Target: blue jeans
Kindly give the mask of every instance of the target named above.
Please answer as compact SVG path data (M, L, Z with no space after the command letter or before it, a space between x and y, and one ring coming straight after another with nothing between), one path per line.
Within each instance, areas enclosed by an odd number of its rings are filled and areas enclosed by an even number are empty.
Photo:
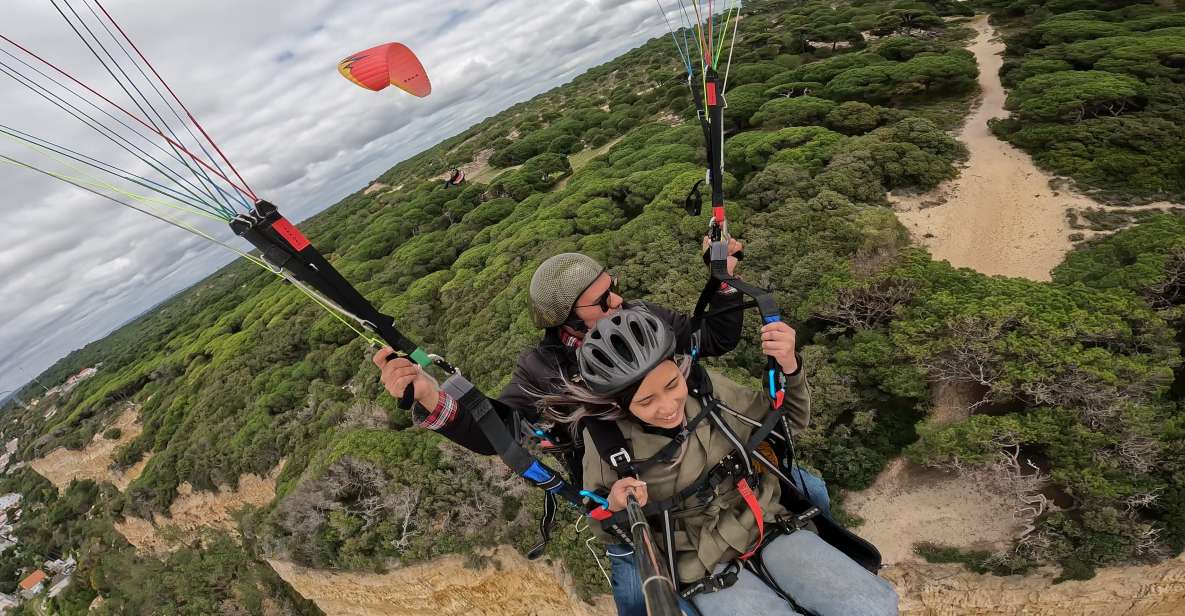
M804 494L809 502L820 509L824 516L831 517L829 496L825 481L819 477L795 464L790 473L790 479Z
M619 544L607 547L607 555L610 562L610 575L612 589L619 616L646 616L645 602L642 594L639 576L634 559L632 548L628 545ZM824 480L795 465L789 478L807 495L809 502L821 509L824 514L830 517L829 498ZM685 613L695 614L681 599L680 603Z
M633 549L628 545L614 545L607 548L607 552L610 562L610 573L612 589L619 616L648 616L641 587L641 582L634 558ZM680 598L679 603L680 607L685 614L697 614L688 605L686 601Z
M898 597L892 586L885 580L871 573L807 529L790 534L781 536L766 546L762 553L762 560L772 580L803 609L819 616L898 616ZM713 593L698 594L692 600L703 616L730 616L740 614L759 614L763 616L802 616L802 612L796 610L755 575L742 568L733 587Z

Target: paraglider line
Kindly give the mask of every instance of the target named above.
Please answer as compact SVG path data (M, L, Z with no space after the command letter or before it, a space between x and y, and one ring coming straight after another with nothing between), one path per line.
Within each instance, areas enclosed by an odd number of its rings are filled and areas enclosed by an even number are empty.
M170 168L162 161L155 158L114 130L46 88L20 73L14 68L0 60L0 71L64 111L146 164L178 183L183 189L187 186L199 192L205 192L211 197L208 192L198 187ZM128 128L135 134L146 140L167 155L169 154L154 141L141 134L75 92L71 92L118 123ZM202 201L195 192L184 190L192 199ZM215 202L210 207L222 209L221 205ZM0 51L12 57L5 49ZM33 67L41 76L45 75ZM28 66L18 58L14 59Z
M716 46L712 37L716 37L716 30L712 26L712 0L707 0L707 49L711 49Z
M166 197L174 199L204 214L215 215L216 213L205 209L204 204L190 202L185 195L151 180L124 170L81 153L13 128L0 124L0 134L34 147L49 151L104 172L124 180L132 182ZM216 217L222 220L226 219L224 214Z
M682 61L683 61L689 76L692 74L693 70L685 50L680 46L679 41L662 5L660 0L656 0L666 25Z
M725 18L722 23L720 35L719 35L714 54L714 61L713 68L717 69L720 60L722 56L722 51L724 46L729 24L732 17L732 8L725 9Z
M196 228L118 199L87 186L77 179L48 171L16 159L0 154L0 160L21 167L58 179L106 200L139 212L210 241L242 257L265 270L292 282L299 290L369 343L376 345L381 343L374 335L361 330L342 316L343 314L361 322L357 316L347 311L279 268L275 268L261 258L248 253L216 238Z
M738 14L734 17L733 30L730 43L728 57L726 64L724 79L722 84L721 93L727 91L728 74L729 74L733 52L735 45L738 25L741 17L738 10Z
M79 30L59 6L57 0L50 0L51 4L67 24L113 80L129 98L156 132L164 137L163 130L167 130L172 137L171 143L179 143L179 138L144 95L97 37L68 2L63 2L98 47L103 51L110 63L102 58L91 43ZM186 169L200 180L213 185L208 175L192 166L190 162L183 162ZM152 111L151 115L128 88L130 86ZM223 196L223 205L233 212L233 207ZM111 64L123 77L123 81L113 72ZM153 114L160 121L161 127L152 119ZM210 195L217 201L217 195Z
M156 213L120 200L85 185L73 178L42 169L34 165L0 154L0 160L25 168L68 183L104 199L142 213L181 229L197 235L215 243L223 246L241 255L257 261L258 259L247 254L198 229Z
M222 167L207 149L205 145L194 133L191 127L181 116L157 86L148 76L110 29L90 5L86 4L87 8L106 32L135 69L161 100L169 111L185 129L190 138L197 143L205 157L222 171ZM236 200L246 208L250 205L242 194L234 193L228 193L219 185L211 181L211 183L222 195ZM144 98L147 104L147 97Z
M201 133L214 148L231 169L246 189L246 193L255 200L260 200L251 189L241 175L195 117L175 93L165 80L161 77L152 64L144 55L117 22L111 16L98 0L93 1L127 41L140 58L144 60L145 64L177 102Z
M141 119L113 101L37 54L3 34L0 34L0 39L5 41L41 62L103 100L133 119L184 152L192 159L213 172L237 190L255 198L253 193L235 183L200 159L183 146L171 140L161 132L156 130Z

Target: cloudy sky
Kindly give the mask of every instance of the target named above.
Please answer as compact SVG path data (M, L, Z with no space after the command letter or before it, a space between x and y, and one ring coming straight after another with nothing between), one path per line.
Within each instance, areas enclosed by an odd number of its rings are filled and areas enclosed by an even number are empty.
M228 155L257 194L282 206L289 218L304 219L363 186L396 163L513 104L564 82L666 30L654 0L189 0L100 0ZM234 256L217 246L57 181L0 161L0 393L19 386L61 358L226 264ZM47 0L5 0L1 34L30 49L121 104L129 101ZM120 149L5 75L0 73L0 125L22 130L131 170L147 169ZM432 79L433 95L421 100L391 89L375 94L353 86L336 73L336 62L351 52L397 40L416 50ZM0 155L68 171L8 138L0 138ZM8 54L28 58L0 39L0 60L32 76ZM198 225L220 238L237 242L222 222ZM55 0L89 17L87 0Z

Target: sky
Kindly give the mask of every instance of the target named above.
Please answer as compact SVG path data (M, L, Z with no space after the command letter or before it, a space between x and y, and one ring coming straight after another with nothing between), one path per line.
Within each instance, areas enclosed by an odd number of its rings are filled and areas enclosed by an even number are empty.
M259 196L277 204L290 219L301 221L363 187L393 165L514 104L565 82L667 30L654 0L207 0L99 0L193 113ZM47 177L0 161L0 399L63 357L217 270L236 257L221 247ZM0 33L50 61L122 105L129 101L47 0L5 0ZM0 73L0 124L41 137L136 172L147 168L107 140L5 75ZM391 88L375 94L354 86L337 74L336 63L348 54L390 41L406 43L419 56L432 80L433 94L421 100ZM53 165L12 139L0 138L0 156ZM199 223L198 227L246 250L221 221ZM54 0L69 14L64 2L86 17L93 0ZM5 52L28 58L0 39L0 60L23 69Z

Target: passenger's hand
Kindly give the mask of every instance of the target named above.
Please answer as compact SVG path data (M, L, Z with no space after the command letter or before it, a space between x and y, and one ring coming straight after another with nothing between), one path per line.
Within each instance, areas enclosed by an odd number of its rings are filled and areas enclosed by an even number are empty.
M645 506L648 501L647 491L645 482L632 478L621 478L612 485L608 498L609 505L608 510L615 512L626 509L627 495L632 492L640 506Z
M419 366L413 363L410 359L399 357L388 360L394 351L389 347L383 347L373 356L372 360L381 371L381 381L388 392L397 399L401 399L408 385L414 387L416 401L422 406L430 411L435 409L439 401L439 392L437 382Z
M783 372L787 374L794 373L798 368L797 359L795 354L796 336L795 330L784 322L778 321L764 325L761 331L762 349L763 353L775 359L781 367Z
M739 261L734 255L743 251L743 245L740 241L730 237L728 246L727 271L729 275L735 275L735 269ZM702 247L705 252L705 259L708 258L707 251L710 245L710 240L708 236L703 237Z

